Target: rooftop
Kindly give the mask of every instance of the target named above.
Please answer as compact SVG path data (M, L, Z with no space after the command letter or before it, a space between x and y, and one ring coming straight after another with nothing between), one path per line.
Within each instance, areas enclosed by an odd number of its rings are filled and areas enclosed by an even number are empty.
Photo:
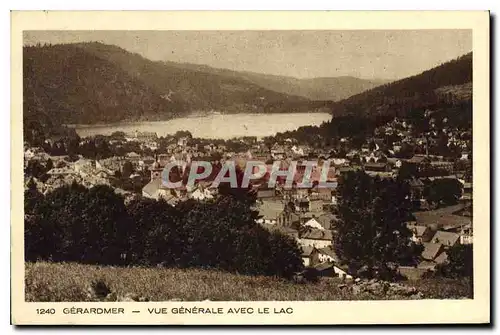
M302 234L300 238L303 239L326 240L330 240L331 241L333 239L332 232L328 230L312 229L308 231L307 231Z
M440 243L446 246L453 246L460 239L460 235L456 233L450 232L441 231L437 231L433 237L432 237L431 241L436 243Z
M339 260L339 259L338 255L337 255L332 247L327 247L319 249L318 250L321 255L322 254L332 257L334 260L338 262Z
M452 214L461 211L464 207L463 203L458 205L450 206L441 208L436 210L428 211L424 211L414 212L413 214L415 217L418 225L430 226L431 225L437 228L448 227L459 227L471 223L471 217L464 216Z
M442 250L443 245L440 243L423 243L424 249L422 253L422 257L423 259L432 261L433 260L437 257Z
M302 246L301 248L302 251L301 256L304 257L308 257L312 254L315 249L314 247L310 246Z

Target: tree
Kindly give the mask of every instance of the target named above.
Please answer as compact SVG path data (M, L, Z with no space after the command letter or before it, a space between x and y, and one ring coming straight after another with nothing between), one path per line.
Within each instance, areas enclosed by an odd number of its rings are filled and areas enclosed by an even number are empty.
M399 158L408 159L414 156L415 148L411 145L407 143L403 143L400 150L395 154L395 157Z
M449 154L448 142L449 140L448 135L445 133L440 133L438 137L436 145L435 152L437 155L448 156Z
M47 161L46 165L45 167L46 171L50 171L54 166L53 161L49 158Z
M271 233L256 223L258 214L247 201L242 201L232 196L223 196L218 198L213 202L204 203L195 201L186 201L176 206L177 210L183 214L181 218L183 249L179 264L186 267L193 267L216 268L239 273L253 275L275 275L283 277L289 277L303 268L299 250L295 241L286 236L276 233Z
M75 155L78 153L80 142L80 138L79 136L75 134L76 135L68 137L65 139L65 143L66 151L67 155Z
M37 186L35 181L33 178L29 178L29 179L26 185L24 195L25 214L32 214L35 210L36 206L39 202L43 200L43 196L41 192L37 189Z
M192 134L188 131L184 131L180 130L181 131L177 131L174 135L175 138L178 139L185 137L192 139L193 138Z
M445 263L438 266L436 270L436 274L441 276L454 278L458 278L467 277L472 278L473 274L473 249L472 244L457 244L448 250L448 259Z
M403 180L408 180L418 176L418 170L416 165L405 162L403 162L398 172L398 179Z
M58 261L75 261L93 264L119 264L122 251L123 235L118 238L117 233L121 225L128 220L123 198L115 193L113 189L107 186L101 185L88 189L80 185L74 184L56 189L50 193L37 205L32 226L39 235L36 244L38 255L42 258Z
M281 277L290 278L296 273L303 269L303 263L300 257L301 251L295 240L290 237L279 232L273 232L268 235L267 244L270 248L270 257L266 258L270 261L267 263L268 268L265 274L272 275L276 275Z
M237 200L237 201L244 202L250 205L254 205L257 199L256 194L257 193L251 192L251 184L247 187L242 187L243 180L244 176L244 172L239 166L235 166L235 170L237 186L236 188L231 187L230 182L221 182L218 187L218 193L222 196L230 196ZM220 165L215 165L213 171L219 173L220 169ZM229 177L229 172L228 170L224 177Z
M120 225L120 234L125 242L126 263L149 265L154 265L161 264L165 266L173 266L178 264L181 253L182 255L183 241L180 222L180 213L173 207L162 200L158 201L147 199L138 199L129 204L127 210L130 217L129 226Z
M376 144L373 140L369 142L368 146L370 151L374 151L376 148Z
M45 166L37 160L33 159L29 160L25 168L25 176L31 176L37 178L37 179L42 177L47 171Z
M35 261L42 251L43 243L43 232L37 221L37 208L36 208L43 199L43 195L38 190L35 181L31 177L26 186L24 194L24 219L25 245L24 243L25 251L25 261Z
M125 139L126 135L126 133L122 131L115 131L111 133L110 137L116 139L121 139L121 140Z
M133 173L134 169L132 164L130 161L126 161L123 165L122 167L121 176L124 178L129 178L132 173Z
M424 196L428 203L433 204L436 206L444 205L447 206L457 204L462 194L462 186L460 182L456 179L446 178L440 179L435 179L424 188Z
M45 140L45 136L44 132L43 127L38 120L29 120L25 117L23 121L24 127L23 135L24 133L24 140L32 146L40 146L44 144Z
M361 164L361 158L359 154L356 154L352 157L351 162L351 163L356 164Z
M422 251L410 239L412 235L405 223L411 215L410 193L408 184L399 180L373 178L362 171L351 172L344 175L340 180L338 188L339 200L337 211L340 219L337 225L337 232L334 237L334 246L339 257L348 264L355 272L362 267L368 268L367 275L374 276L379 275L390 274L389 268L391 263L404 264L413 264Z
M88 189L75 183L56 189L44 196L38 194L33 183L28 183L25 198L26 215L25 234L25 254L28 261L40 259L109 265L131 265L215 268L243 274L277 276L288 278L303 268L299 249L294 239L276 232L271 232L256 223L258 212L254 210L251 202L232 196L221 196L210 202L184 201L174 207L161 200L137 199L125 206L123 198L115 193L112 188L102 185Z

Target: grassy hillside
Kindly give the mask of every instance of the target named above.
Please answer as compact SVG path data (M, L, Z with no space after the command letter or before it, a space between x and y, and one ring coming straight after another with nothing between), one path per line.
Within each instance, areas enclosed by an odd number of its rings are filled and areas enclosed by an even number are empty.
M26 287L25 292L27 301L93 301L93 296L88 294L92 281L103 281L117 296L136 295L155 301L177 300L192 301L210 300L215 301L236 301L255 300L259 301L286 300L312 301L317 300L348 300L381 299L381 297L369 295L354 295L350 292L339 287L339 280L323 280L318 283L299 284L284 280L261 276L246 276L211 270L187 269L141 268L136 267L128 268L106 267L64 263L26 263L25 278ZM466 280L442 280L432 279L409 283L423 293L424 298L462 298L471 296L470 282Z
M366 116L393 115L406 116L414 110L429 108L438 108L471 104L472 100L472 52L457 59L448 62L417 75L394 82L382 85L333 104L332 108L335 115L357 115Z
M115 46L98 43L84 43L42 46L30 46L24 48L24 111L26 117L46 115L52 119L67 123L90 123L125 121L164 120L184 115L197 110L217 110L234 113L243 112L255 112L260 113L279 112L309 111L319 105L304 98L273 91L236 76L232 77L175 66L162 62L154 62Z

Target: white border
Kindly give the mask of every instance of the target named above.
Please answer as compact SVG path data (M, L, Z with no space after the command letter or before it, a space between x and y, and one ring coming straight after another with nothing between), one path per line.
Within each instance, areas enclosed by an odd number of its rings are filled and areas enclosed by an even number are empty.
M87 1L85 5L89 5L87 4L92 3L92 1L88 2ZM473 3L476 5L479 3L481 3L476 1ZM479 8L475 6L473 7L466 7L469 8ZM8 134L8 132L3 132L3 134ZM63 7L64 9L64 6L59 6L59 8ZM103 8L101 3L100 9L101 8ZM158 8L156 7L153 5L154 8ZM5 124L6 124L6 122L2 123ZM47 8L49 7L45 7L43 8ZM352 6L352 4L350 4L351 6ZM75 7L78 8L80 7ZM32 6L31 8L33 8ZM185 6L184 8L186 8ZM394 8L393 6L392 8ZM8 154L7 156L9 156ZM7 286L6 284L5 286ZM450 310L449 312L451 312ZM421 2L420 1L420 3L421 3ZM470 4L469 3L469 5L470 5ZM151 7L151 6L150 5L150 7ZM324 9L324 6L323 7ZM87 6L87 8L88 8L88 7ZM144 7L143 6L143 8L144 8ZM198 6L198 8L199 8L199 7ZM262 7L261 6L261 8L262 8ZM400 8L401 8L401 7L400 6ZM406 8L406 7L405 6L405 8ZM483 6L483 8L484 8L484 7ZM475 133L476 133L476 132L475 131ZM9 142L10 142L10 141L9 140ZM5 143L5 142L4 141L4 143ZM7 143L8 143L8 142L7 141ZM484 170L483 169L483 171L484 171ZM5 174L4 173L4 175L5 175ZM5 189L5 188L4 187L4 189ZM7 187L7 189L8 189L8 188ZM352 8L352 7L351 7L351 8Z

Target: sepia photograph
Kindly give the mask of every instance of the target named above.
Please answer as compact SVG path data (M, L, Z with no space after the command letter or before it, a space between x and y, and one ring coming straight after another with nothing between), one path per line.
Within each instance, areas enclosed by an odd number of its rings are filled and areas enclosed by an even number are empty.
M291 302L396 301L472 301L487 288L476 286L476 248L489 250L489 238L477 240L476 229L489 230L489 221L476 222L473 202L488 220L489 205L476 200L475 184L482 182L482 190L489 190L489 170L474 169L476 157L473 126L481 115L488 126L488 106L479 112L476 107L473 29L166 29L43 29L22 29L19 64L22 75L22 109L19 114L22 149L22 206L16 214L22 219L21 256L22 300L27 303L74 303L64 308L51 304L36 308L36 314L83 317L102 314L165 314L206 318L218 314L294 314ZM262 310L255 307L227 308L217 302L254 302L282 302ZM155 310L122 308L121 303L164 302L176 305L153 305ZM92 309L79 303L110 303ZM479 182L475 172L488 179Z

